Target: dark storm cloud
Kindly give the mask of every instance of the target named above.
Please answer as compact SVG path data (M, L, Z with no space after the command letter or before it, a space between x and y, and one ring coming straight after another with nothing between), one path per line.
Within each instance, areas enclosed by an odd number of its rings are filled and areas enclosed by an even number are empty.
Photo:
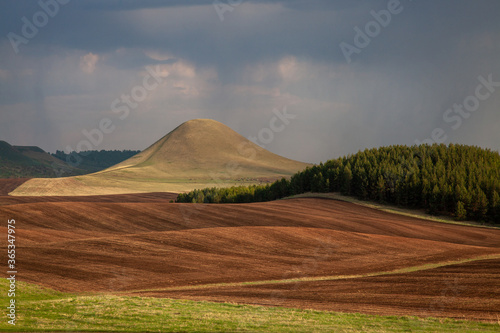
M481 108L456 132L443 122L443 112L455 103L460 103L476 88L478 76L492 74L500 82L499 44L500 32L500 2L494 0L466 1L400 0L401 11L363 47L353 54L349 64L339 46L342 42L355 45L355 26L364 31L366 24L374 20L372 11L386 10L391 0L340 0L298 0L286 1L246 0L226 11L222 22L212 1L122 1L74 0L61 7L58 13L26 44L19 45L19 54L15 54L6 36L10 31L21 35L22 17L30 19L41 9L37 1L5 1L0 3L0 88L0 105L10 105L33 101L35 97L26 90L43 87L47 117L41 124L60 120L53 108L62 105L62 96L88 95L87 99L102 100L102 104L86 111L84 102L66 113L83 122L88 117L109 109L110 102L141 79L139 73L145 66L176 65L168 79L168 101L147 107L164 111L144 113L135 120L135 125L154 128L165 114L175 123L190 117L214 117L236 128L245 135L253 135L264 124L273 107L295 100L301 101L294 107L299 119L292 129L284 132L268 147L274 151L286 153L291 157L315 162L370 146L398 143L412 144L415 139L423 140L436 126L445 128L450 139L497 148L500 136L493 130L499 120L497 95L482 103ZM83 74L77 69L85 54L92 54L97 61ZM289 149L291 142L300 148L300 141L316 145L316 150ZM52 124L52 132L67 133L66 124ZM139 146L118 148L142 148L155 138L141 137ZM12 110L3 107L0 112L9 119L17 119ZM181 76L190 73L186 66L196 68L196 77ZM33 66L43 82L32 80ZM156 136L166 130L158 127ZM284 68L294 74L280 73ZM47 104L47 98L52 98L52 104ZM212 69L216 74L207 74Z
M143 0L139 1L133 0L109 0L105 1L99 0L87 0L77 2L76 6L82 9L97 10L117 10L121 11L128 10L134 10L148 8L182 7L191 6L213 6L218 3L213 0L150 0ZM326 10L339 10L356 7L364 3L374 3L381 0L349 0L335 1L313 0L237 0L229 1L219 0L218 4L234 4L238 5L245 2L250 3L259 3L264 4L266 3L279 4L285 7L297 10L309 10L313 9Z
M256 22L247 22L240 24L239 20L246 19L238 13L238 8L226 14L228 18L225 22L219 22L211 1L152 1L72 1L63 7L60 14L50 21L32 42L99 51L104 51L122 47L154 47L172 49L198 62L216 62L220 59L230 64L268 57L278 57L282 54L296 54L318 58L324 61L345 61L344 57L338 46L341 41L352 42L356 25L361 27L372 18L369 14L370 10L380 10L385 8L388 1L243 1L240 6L251 4L280 4L292 11L279 17L262 14L255 17ZM406 11L399 17L394 17L398 28L389 26L361 56L370 53L376 55L365 60L368 65L373 61L391 59L391 55L419 61L414 56L421 52L426 52L421 56L439 55L439 48L445 47L464 32L470 33L499 27L496 18L500 4L493 1L480 1L471 6L469 2L445 1L436 2L400 0ZM157 22L150 22L150 29L143 29L144 22L133 14L136 10L156 8L165 9L198 5L204 16L203 22L208 29L200 29L200 25L183 17L164 17L169 22L162 22L160 17L156 18ZM2 10L0 28L4 35L10 31L18 31L21 25L20 16L28 16L40 9L36 2L17 1L9 4L8 10ZM383 52L383 57L376 56Z
M247 21L236 6L232 12L226 13L227 21L220 22L212 1L73 1L61 7L59 14L48 23L30 43L38 45L53 45L97 51L104 51L122 47L152 47L173 49L183 56L189 57L198 62L215 62L219 59L226 63L231 59L229 64L267 57L277 57L283 53L301 54L324 58L329 61L332 56L342 60L335 37L341 18L331 19L329 12L367 6L368 1L242 1L241 8L250 4L275 4L290 9L289 15L284 15L279 18L263 13L254 17L256 22ZM8 9L1 12L0 30L3 36L12 31L19 34L22 23L20 18L24 16L28 18L41 9L35 2L18 1L9 4ZM154 22L142 22L140 16L133 15L136 10L157 8L166 10L197 6L203 14L202 22L207 28L200 28L200 24L185 17L156 17ZM310 12L321 12L325 13L311 25L311 20L315 15ZM144 23L150 23L150 29L144 29ZM244 24L239 24L239 20L245 20Z

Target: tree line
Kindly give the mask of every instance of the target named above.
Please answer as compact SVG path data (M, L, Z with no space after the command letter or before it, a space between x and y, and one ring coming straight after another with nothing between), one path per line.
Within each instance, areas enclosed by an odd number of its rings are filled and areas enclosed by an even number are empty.
M50 154L53 156L71 165L88 172L96 172L105 169L121 162L135 155L141 151L133 150L96 150L77 152L71 152L68 154L63 151L57 150L56 153Z
M225 188L208 188L180 194L176 202L211 203L238 203L268 201L306 192L339 192L345 195L355 196L360 199L392 204L410 208L425 209L431 214L442 214L454 216L458 220L473 220L500 223L500 153L474 146L450 144L435 145L406 146L398 145L364 150L354 154L315 165L295 174L289 179L284 178L271 184Z

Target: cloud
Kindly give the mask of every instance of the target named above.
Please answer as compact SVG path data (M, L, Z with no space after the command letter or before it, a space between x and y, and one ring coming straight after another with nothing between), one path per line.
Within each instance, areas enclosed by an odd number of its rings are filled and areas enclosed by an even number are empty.
M347 64L339 46L342 41L353 43L355 26L362 27L373 18L369 11L387 8L387 0L292 0L286 1L248 0L228 11L221 22L211 0L175 1L88 0L71 2L61 7L59 13L15 54L7 38L0 41L0 132L8 142L25 142L29 138L40 140L47 150L61 149L77 140L83 128L90 129L104 116L110 116L111 102L141 84L148 66L158 67L162 82L103 143L102 149L143 149L183 121L193 118L213 118L223 122L245 135L254 135L267 124L274 108L288 107L298 118L267 147L274 152L305 161L317 162L368 147L392 144L412 144L415 139L425 139L434 128L446 126L442 117L444 111L474 92L478 76L491 74L500 82L500 44L496 43L500 36L500 2L493 0L478 0L472 5L467 0L419 1L400 0L404 10L390 21L360 54L353 55L353 63ZM500 120L500 89L458 130L449 132L449 140L499 149L500 132L494 130ZM10 32L21 33L23 15L29 19L41 8L36 2L20 0L3 4L0 14L0 35L5 36Z
M300 79L299 78L298 74L297 62L296 58L292 56L284 58L280 61L279 65L279 69L280 73L284 80L288 81L292 81Z
M80 58L80 63L79 65L82 71L85 73L91 74L95 71L96 65L99 59L98 55L92 53L88 53Z
M0 78L1 80L5 80L9 78L10 76L10 72L8 70L4 70L0 69Z

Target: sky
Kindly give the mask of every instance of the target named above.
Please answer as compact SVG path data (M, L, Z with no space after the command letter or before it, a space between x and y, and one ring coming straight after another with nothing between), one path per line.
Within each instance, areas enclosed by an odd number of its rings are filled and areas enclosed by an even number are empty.
M397 144L440 143L460 143L500 150L500 2L496 0L337 0L191 0L106 0L72 0L4 1L0 3L0 139L15 145L36 145L49 152L59 150L144 149L185 121L197 118L214 118L273 152L292 159L314 163L354 153L363 149Z

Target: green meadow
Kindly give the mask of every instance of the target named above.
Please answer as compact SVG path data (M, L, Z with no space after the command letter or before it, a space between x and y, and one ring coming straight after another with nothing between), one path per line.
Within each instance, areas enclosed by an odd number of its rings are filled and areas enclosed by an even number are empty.
M0 331L56 331L143 332L500 332L499 323L485 323L447 319L367 315L296 309L183 300L121 296L106 294L73 294L61 292L18 281L16 287L16 326L9 324L6 309L9 299L7 295L8 284L6 279L0 279L2 292L1 299L4 315L0 324Z

